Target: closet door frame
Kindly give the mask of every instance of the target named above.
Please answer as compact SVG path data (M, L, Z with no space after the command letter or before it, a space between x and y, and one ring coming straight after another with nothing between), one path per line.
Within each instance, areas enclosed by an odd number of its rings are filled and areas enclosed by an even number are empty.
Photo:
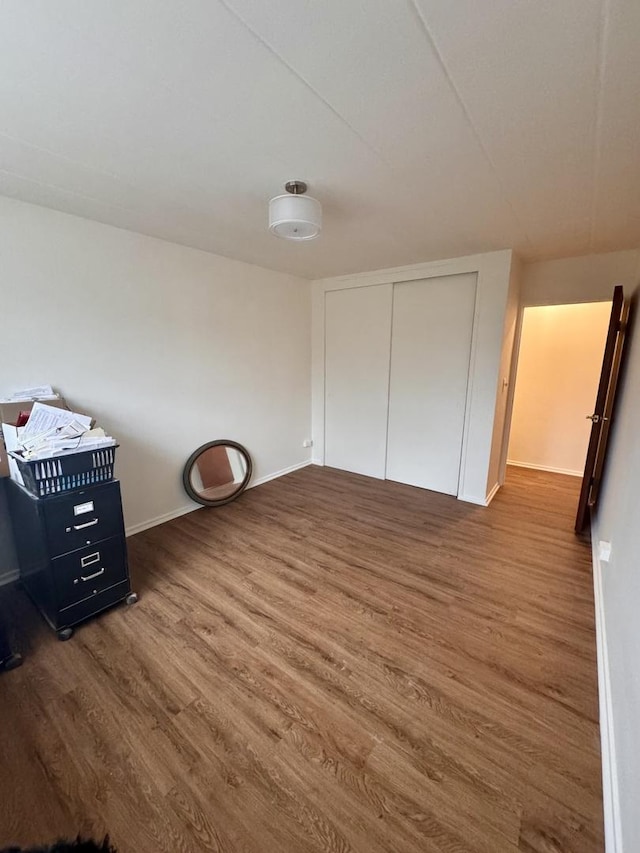
M494 432L494 418L498 391L503 328L513 257L511 249L458 258L349 276L316 280L312 285L312 415L313 463L324 466L325 418L325 295L329 291L383 284L392 284L464 273L476 273L476 296L473 323L458 492L457 499L486 506L499 485L487 483Z

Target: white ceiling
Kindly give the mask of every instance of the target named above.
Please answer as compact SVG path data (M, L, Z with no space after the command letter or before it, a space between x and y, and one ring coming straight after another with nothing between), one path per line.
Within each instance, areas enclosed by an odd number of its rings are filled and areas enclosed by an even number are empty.
M276 269L316 278L514 246L526 258L556 257L640 246L640 2L633 0L232 0L4 0L0 6L0 190L3 194ZM325 228L318 240L298 245L272 237L266 229L267 202L291 178L306 180L325 208Z

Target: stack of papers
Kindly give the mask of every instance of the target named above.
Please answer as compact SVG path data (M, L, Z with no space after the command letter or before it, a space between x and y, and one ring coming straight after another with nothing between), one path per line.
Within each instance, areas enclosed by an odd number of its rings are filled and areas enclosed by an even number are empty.
M14 392L7 398L0 400L0 403L7 403L30 402L36 400L50 400L59 399L59 395L53 389L51 385L44 385L22 389Z
M17 439L11 451L11 455L26 461L46 459L62 455L105 448L116 444L115 439L106 435L102 428L91 429L92 419L88 416L53 407L40 402L35 402L26 425L18 431Z

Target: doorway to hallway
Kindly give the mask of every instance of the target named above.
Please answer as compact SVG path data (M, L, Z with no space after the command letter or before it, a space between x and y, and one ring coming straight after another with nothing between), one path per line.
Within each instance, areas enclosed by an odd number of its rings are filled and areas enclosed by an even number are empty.
M592 413L597 391L611 310L611 301L576 304L526 307L523 312L508 455L508 465L579 477L583 475L592 423L588 418Z

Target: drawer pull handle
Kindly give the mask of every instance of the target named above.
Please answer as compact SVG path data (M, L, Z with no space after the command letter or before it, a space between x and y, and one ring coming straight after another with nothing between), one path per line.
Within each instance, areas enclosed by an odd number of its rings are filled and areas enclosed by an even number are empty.
M88 581L97 577L101 575L105 572L105 568L103 567L96 572L88 576L81 576L81 580L84 581Z
M78 531L90 527L94 526L99 523L99 518L95 518L91 521L83 524L77 525L73 525L73 530Z
M99 562L100 558L100 553L99 551L85 556L81 558L81 567L84 568L97 562Z

